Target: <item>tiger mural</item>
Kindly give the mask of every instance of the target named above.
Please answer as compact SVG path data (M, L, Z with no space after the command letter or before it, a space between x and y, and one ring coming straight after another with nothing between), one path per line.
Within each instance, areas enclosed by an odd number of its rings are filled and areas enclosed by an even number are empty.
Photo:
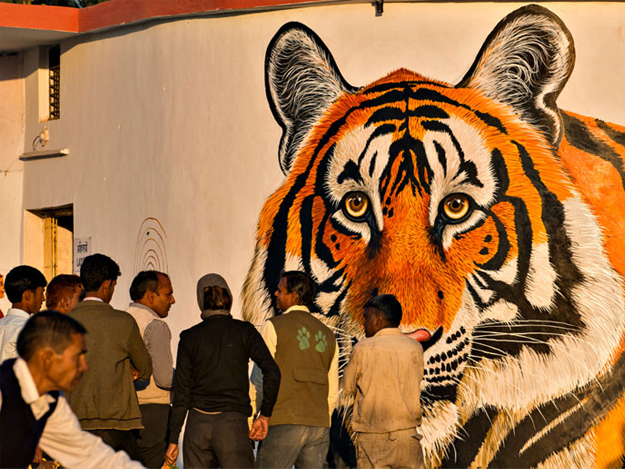
M625 345L623 208L625 204L625 128L559 109L555 101L572 73L575 55L572 37L563 22L546 8L531 4L509 14L490 33L465 77L455 86L401 68L364 87L353 87L342 76L329 50L315 33L300 23L285 24L269 44L266 59L266 91L273 114L283 131L278 158L286 180L266 201L259 218L254 256L242 291L244 319L259 325L273 315L272 296L282 269L307 271L317 282L317 316L336 331L344 366L355 343L362 338L363 304L375 294L393 293L405 308L400 330L424 342L425 373L422 384L423 444L427 467L622 467L625 453Z

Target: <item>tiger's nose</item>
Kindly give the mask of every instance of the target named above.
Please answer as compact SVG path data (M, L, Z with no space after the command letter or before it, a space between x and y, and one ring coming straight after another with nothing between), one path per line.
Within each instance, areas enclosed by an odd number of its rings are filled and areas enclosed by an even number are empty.
M426 329L417 329L417 330L411 333L405 334L409 337L420 342L425 342L430 340L432 336L430 332Z

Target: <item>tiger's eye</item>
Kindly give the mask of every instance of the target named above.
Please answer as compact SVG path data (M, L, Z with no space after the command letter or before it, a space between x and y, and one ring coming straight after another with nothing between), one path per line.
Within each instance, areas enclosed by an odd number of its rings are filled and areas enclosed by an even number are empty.
M343 202L344 211L349 218L355 219L359 219L365 216L368 210L369 206L369 201L367 197L364 193L360 192L351 192L346 195Z
M443 205L445 215L451 220L456 221L461 219L466 216L470 209L470 205L468 197L462 194L452 194L445 199Z

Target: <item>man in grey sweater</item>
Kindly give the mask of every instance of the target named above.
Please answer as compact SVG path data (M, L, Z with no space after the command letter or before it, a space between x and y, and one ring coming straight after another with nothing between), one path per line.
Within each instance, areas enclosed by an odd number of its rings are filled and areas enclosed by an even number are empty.
M137 441L142 454L142 462L146 467L159 469L162 467L167 446L167 435L173 377L173 360L171 350L171 331L164 319L168 316L170 308L175 302L172 284L167 274L151 270L141 272L134 278L130 288L130 296L133 301L126 311L137 321L141 335L152 360L153 368L153 376L147 381L139 381L135 383L144 426Z

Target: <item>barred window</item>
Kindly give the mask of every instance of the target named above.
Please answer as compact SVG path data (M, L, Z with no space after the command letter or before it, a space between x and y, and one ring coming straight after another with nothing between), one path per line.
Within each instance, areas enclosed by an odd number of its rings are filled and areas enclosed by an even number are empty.
M49 119L52 120L60 118L60 46L50 47L48 55L49 67Z

